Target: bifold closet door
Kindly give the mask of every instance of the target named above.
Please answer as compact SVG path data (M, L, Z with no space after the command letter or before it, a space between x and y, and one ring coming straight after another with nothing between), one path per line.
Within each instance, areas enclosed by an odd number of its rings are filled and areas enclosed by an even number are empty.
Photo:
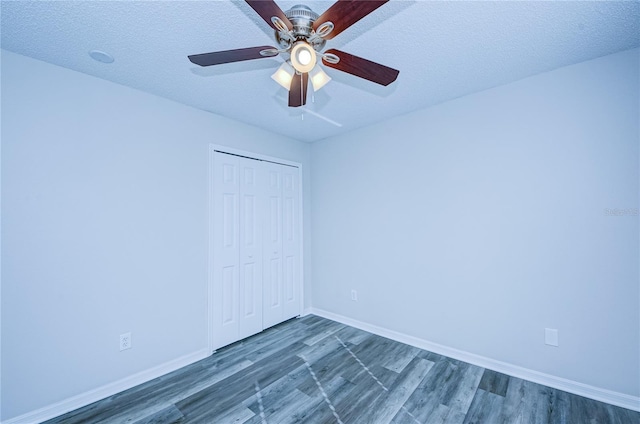
M300 216L299 181L299 169L288 166L281 166L283 192L283 230L282 234L283 240L283 320L300 315L302 307L301 291L301 265L302 261L301 254Z
M262 206L261 202L262 192L262 162L245 158L239 158L239 171L240 197L239 214L240 218L239 227L240 242L239 249L240 265L239 276L240 303L239 310L239 339L255 334L263 330L263 318L262 309L263 305L262 280L263 275L262 258Z
M215 349L256 333L263 329L262 316L262 288L261 191L261 162L216 152L214 156L213 179L213 231L214 235L213 258L214 263L213 270L213 345Z
M298 168L272 163L263 163L266 172L265 227L263 234L264 245L263 256L264 265L263 286L263 327L267 328L300 314L300 239L298 218L299 210L298 202L299 198L299 173Z

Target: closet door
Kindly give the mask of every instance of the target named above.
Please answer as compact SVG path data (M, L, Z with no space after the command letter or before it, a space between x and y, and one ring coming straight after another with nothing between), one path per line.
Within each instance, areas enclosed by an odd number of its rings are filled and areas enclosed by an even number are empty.
M265 195L264 204L263 262L263 327L268 328L283 321L284 314L283 307L283 257L282 216L282 172L281 165L265 162L264 164L266 185L264 191Z
M238 340L239 328L239 251L239 157L215 153L213 171L213 259L212 318L212 343L214 349L231 343Z
M263 330L262 309L262 246L261 193L263 184L262 169L262 162L245 158L239 158L239 190L240 194L239 215L239 232L240 238L239 261L239 290L240 294L239 303L239 334L238 339L242 339L259 332Z
M283 201L282 213L283 217L283 230L282 234L283 242L283 320L295 317L301 313L301 258L300 254L301 250L299 196L299 169L287 166L281 166Z
M298 168L218 152L214 152L212 166L212 259L210 303L211 347L216 349L255 334L267 328L301 314L301 294L300 179Z
M270 163L265 163L267 188L266 187L264 247L264 287L263 326L267 328L290 318L297 316L301 313L301 269L299 222L300 211L299 202L299 168Z

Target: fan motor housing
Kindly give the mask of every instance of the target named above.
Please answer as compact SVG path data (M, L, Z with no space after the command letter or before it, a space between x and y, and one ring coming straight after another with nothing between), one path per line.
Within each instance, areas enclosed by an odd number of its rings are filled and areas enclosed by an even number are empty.
M293 27L292 34L296 40L303 40L309 42L313 47L317 51L321 50L327 41L319 38L311 38L314 34L313 23L318 19L319 15L311 10L308 6L300 4L294 6L285 12L285 16L289 19ZM283 37L279 31L275 31L275 37L280 46L287 49L291 44L291 41L287 37Z
M319 15L314 12L308 7L304 5L294 5L292 8L285 12L285 16L289 19L293 26L293 31L296 38L301 37L305 38L311 36L313 23L318 19Z

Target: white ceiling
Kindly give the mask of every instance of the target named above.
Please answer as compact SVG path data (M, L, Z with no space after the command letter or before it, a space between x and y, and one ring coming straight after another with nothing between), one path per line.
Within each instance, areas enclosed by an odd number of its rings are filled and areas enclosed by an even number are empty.
M304 141L315 141L398 115L556 68L640 46L640 2L448 1L402 1L392 0L326 44L326 48L336 48L400 70L398 80L386 88L332 69L325 70L334 80L308 100L307 112L287 107L287 92L269 78L283 59L272 58L201 68L190 63L186 55L222 50L275 44L270 28L244 1L1 1L1 42L4 49L138 89ZM327 9L334 1L276 1L283 10L303 2L319 14ZM87 53L93 49L104 50L115 57L115 63L105 64L92 60Z

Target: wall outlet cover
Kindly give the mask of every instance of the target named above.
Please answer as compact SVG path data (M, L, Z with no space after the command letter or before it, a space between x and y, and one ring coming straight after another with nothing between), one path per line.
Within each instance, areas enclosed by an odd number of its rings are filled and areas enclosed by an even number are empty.
M132 347L132 343L131 332L129 332L120 335L120 351L126 350L131 348Z

